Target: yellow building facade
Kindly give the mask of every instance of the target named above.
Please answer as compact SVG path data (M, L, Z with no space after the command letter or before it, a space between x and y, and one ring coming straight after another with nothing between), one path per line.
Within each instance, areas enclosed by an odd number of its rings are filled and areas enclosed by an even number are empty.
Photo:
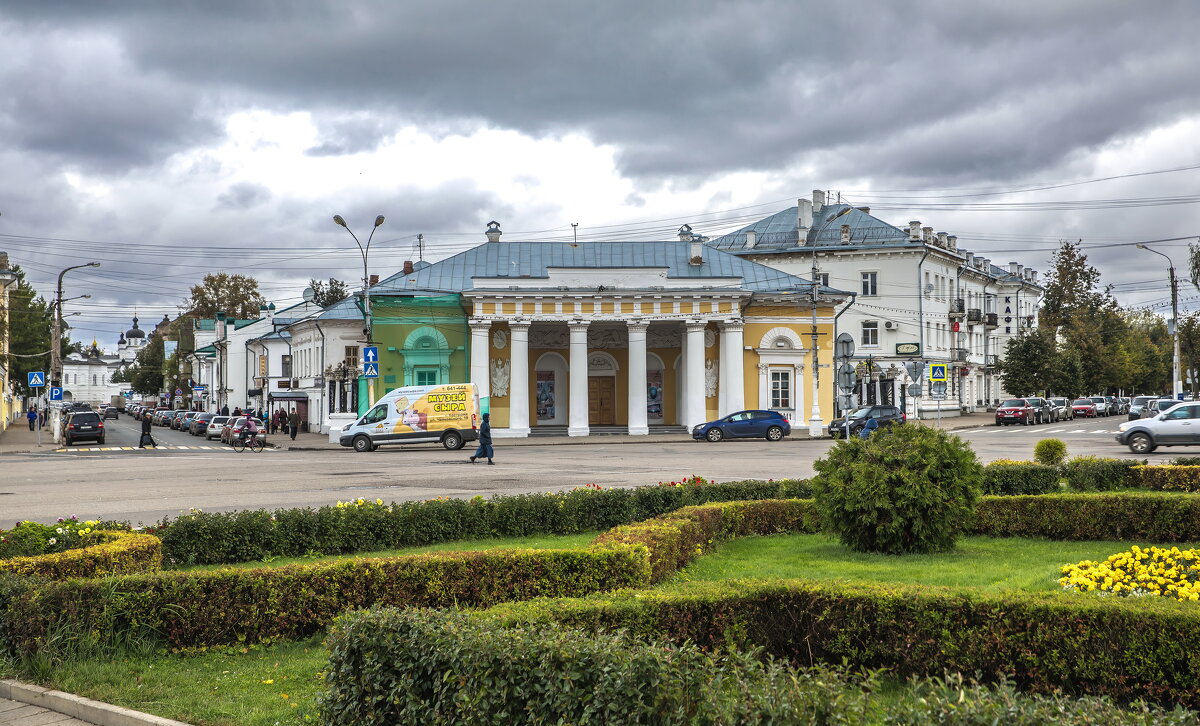
M7 253L0 252L0 433L2 433L12 421L19 407L19 401L14 392L9 367L10 339L9 290L17 281L17 275L10 270Z

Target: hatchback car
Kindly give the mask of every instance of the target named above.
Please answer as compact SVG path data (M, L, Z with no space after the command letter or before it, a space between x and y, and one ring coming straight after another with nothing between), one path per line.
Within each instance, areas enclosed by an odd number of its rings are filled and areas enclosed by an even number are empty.
M85 440L95 441L100 444L105 444L105 431L103 422L99 414L93 411L73 411L67 416L63 430L63 438L65 446L69 446L78 441Z
M1004 400L997 408L995 412L995 425L1004 425L1017 424L1032 425L1035 421L1037 415L1035 410L1026 399L1015 398Z
M1092 396L1088 398L1096 404L1097 412L1098 416L1109 416L1112 412L1109 406L1109 403L1106 397L1102 396Z
M790 434L790 424L783 415L775 411L759 410L751 410L733 413L720 419L695 426L692 431L693 439L717 442L727 438L764 438L770 441L779 441Z
M215 438L224 440L222 434L230 417L216 415L208 423L206 428L204 434L206 440L211 440Z
M1120 424L1116 439L1118 443L1128 446L1134 454L1146 454L1152 452L1159 446L1200 446L1200 403L1192 402L1177 402L1170 409L1151 418L1129 421Z
M112 419L116 420L119 419L119 410L116 406L111 406L103 410L103 419Z
M184 411L172 421L172 428L176 430L187 431L191 421L199 413L195 411Z
M1057 420L1062 421L1070 420L1074 418L1072 402L1071 399L1063 398L1053 398L1049 400L1056 412Z
M216 415L212 413L200 412L190 420L188 428L188 433L194 436L203 435L206 431L208 424Z
M1081 418L1095 418L1099 415L1096 403L1089 398L1078 398L1072 404L1073 416Z
M1025 399L1035 412L1035 424L1052 423L1057 421L1057 413L1052 405L1047 399L1036 397L1028 397Z
M896 424L905 424L906 416L899 407L888 405L873 405L859 408L848 414L849 422L849 432L851 436L858 435L866 424L868 419L875 419L880 429ZM847 416L831 420L829 428L831 438L842 438L846 436L847 428Z

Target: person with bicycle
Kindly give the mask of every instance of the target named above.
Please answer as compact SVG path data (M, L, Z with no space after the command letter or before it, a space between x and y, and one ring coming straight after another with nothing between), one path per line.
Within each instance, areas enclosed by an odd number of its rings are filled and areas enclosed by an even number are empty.
M249 413L245 413L244 422L238 431L234 442L234 446L239 449L248 447L257 448L257 439L259 431L258 421Z

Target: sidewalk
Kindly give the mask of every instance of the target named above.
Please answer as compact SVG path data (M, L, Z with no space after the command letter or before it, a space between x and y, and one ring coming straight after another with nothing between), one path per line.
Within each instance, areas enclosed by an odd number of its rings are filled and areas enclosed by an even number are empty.
M188 726L181 722L116 706L75 695L13 680L0 680L0 726Z
M578 437L560 436L534 436L519 438L511 438L495 435L498 444L505 447L518 446L621 444L676 443L692 441L690 434L676 434L635 436L606 434ZM323 450L350 451L349 447L343 447L337 443L329 443L327 434L299 433L294 441L281 434L272 435L268 440L282 450L301 451L316 451ZM947 431L971 429L993 424L995 419L993 413L977 413L952 417L916 421L909 419L910 423L940 428ZM828 439L811 439L806 429L794 428L791 435L783 441L799 443ZM465 447L474 447L469 441Z
M0 454L22 453L34 451L38 451L38 431L29 431L27 422L24 418L17 422L10 425L0 436ZM51 429L48 425L41 430L41 450L48 451L58 447L54 444Z

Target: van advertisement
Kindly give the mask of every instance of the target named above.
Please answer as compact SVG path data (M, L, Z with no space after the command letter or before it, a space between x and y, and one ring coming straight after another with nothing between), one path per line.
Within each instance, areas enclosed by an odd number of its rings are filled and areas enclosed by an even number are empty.
M396 416L392 431L396 434L419 433L449 429L469 429L474 425L475 405L472 384L448 384L434 387L420 386L397 389L389 395L396 396L391 400L392 411Z

